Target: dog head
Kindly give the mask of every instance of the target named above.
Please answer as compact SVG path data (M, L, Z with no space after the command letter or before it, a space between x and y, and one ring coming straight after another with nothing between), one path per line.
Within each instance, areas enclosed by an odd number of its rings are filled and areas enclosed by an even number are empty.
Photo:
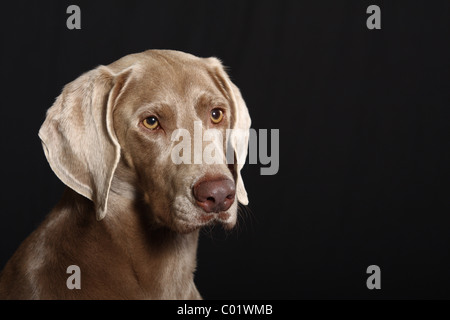
M66 86L47 113L47 117L39 132L47 159L53 171L66 185L94 202L98 221L108 214L108 204L111 185L122 185L127 192L143 200L150 216L155 222L180 232L188 232L219 220L227 229L235 225L237 213L237 202L248 204L247 195L240 172L246 156L250 119L247 108L238 88L231 82L220 62L215 58L199 58L182 52L165 50L151 50L127 56L107 66L101 66L84 74Z

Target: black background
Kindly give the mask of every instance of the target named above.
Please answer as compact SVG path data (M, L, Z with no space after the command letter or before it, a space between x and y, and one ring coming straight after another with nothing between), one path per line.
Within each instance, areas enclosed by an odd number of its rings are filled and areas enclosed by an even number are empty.
M206 299L401 298L450 298L450 170L449 113L450 101L450 1L314 1L149 1L133 2L65 1L1 4L1 152L0 269L26 237L35 229L58 200L64 187L47 164L37 133L48 109L65 84L100 64L108 64L125 55L150 49L176 49L204 57L217 56L228 66L231 78L241 90L249 108L253 129L280 129L280 170L275 176L260 176L260 165L246 165L243 174L250 200L250 212L242 216L235 231L223 232L218 228L203 231L199 246L196 282L200 292ZM368 30L366 9L371 3L381 7L381 30ZM81 30L68 30L66 9L72 3L81 7ZM381 290L368 290L366 268L373 263L381 268Z

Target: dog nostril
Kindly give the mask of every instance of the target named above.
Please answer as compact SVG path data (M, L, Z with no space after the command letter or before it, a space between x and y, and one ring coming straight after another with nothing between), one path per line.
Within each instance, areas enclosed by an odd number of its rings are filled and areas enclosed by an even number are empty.
M215 199L212 197L206 197L208 198L206 200L210 201L215 202Z

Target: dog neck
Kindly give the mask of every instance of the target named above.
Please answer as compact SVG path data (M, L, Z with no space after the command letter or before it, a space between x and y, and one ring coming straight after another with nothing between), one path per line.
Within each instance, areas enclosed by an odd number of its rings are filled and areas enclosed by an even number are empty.
M116 276L118 278L128 278L134 285L127 284L122 288L119 279L101 279L109 283L115 283L113 287L121 291L121 295L130 295L130 298L169 299L185 299L200 298L192 277L196 267L196 256L199 230L186 234L179 234L165 227L157 227L150 219L151 213L135 199L128 194L122 195L113 190L110 194L108 204L108 213L102 221L96 221L93 203L84 198L85 201L79 200L81 196L69 189L64 198L71 199L73 203L84 203L83 208L78 208L78 218L77 227L83 227L82 234L94 239L91 243L91 247L83 249L91 252L82 254L87 257L92 256L94 252L103 256L95 260L114 261L104 266L96 277ZM91 272L98 272L91 267ZM109 269L105 274L100 272ZM87 205L90 209L86 210Z

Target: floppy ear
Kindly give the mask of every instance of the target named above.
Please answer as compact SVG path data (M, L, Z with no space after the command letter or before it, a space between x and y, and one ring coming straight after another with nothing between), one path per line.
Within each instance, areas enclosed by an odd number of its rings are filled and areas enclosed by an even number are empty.
M231 137L231 142L233 149L239 154L236 155L237 161L236 167L237 175L237 183L236 190L238 201L245 205L249 203L247 194L242 177L240 173L245 163L245 158L246 160L249 141L249 130L251 125L251 121L248 110L239 89L230 81L235 103L234 114L234 124L231 129L236 129Z
M75 191L93 201L95 206L97 220L102 220L106 216L109 190L114 173L120 158L120 146L114 133L112 112L117 98L131 70L131 68L115 75L106 66L101 66L82 75L74 81L66 85L62 92L53 105L47 112L47 116L39 132L45 154L51 168L61 181Z
M249 203L247 194L241 174L241 171L246 161L249 139L249 132L251 121L247 107L237 86L232 83L225 71L220 61L216 58L208 58L215 66L215 76L221 86L225 91L232 105L231 126L232 131L228 143L234 151L235 157L236 184L236 192L238 201L245 205Z

